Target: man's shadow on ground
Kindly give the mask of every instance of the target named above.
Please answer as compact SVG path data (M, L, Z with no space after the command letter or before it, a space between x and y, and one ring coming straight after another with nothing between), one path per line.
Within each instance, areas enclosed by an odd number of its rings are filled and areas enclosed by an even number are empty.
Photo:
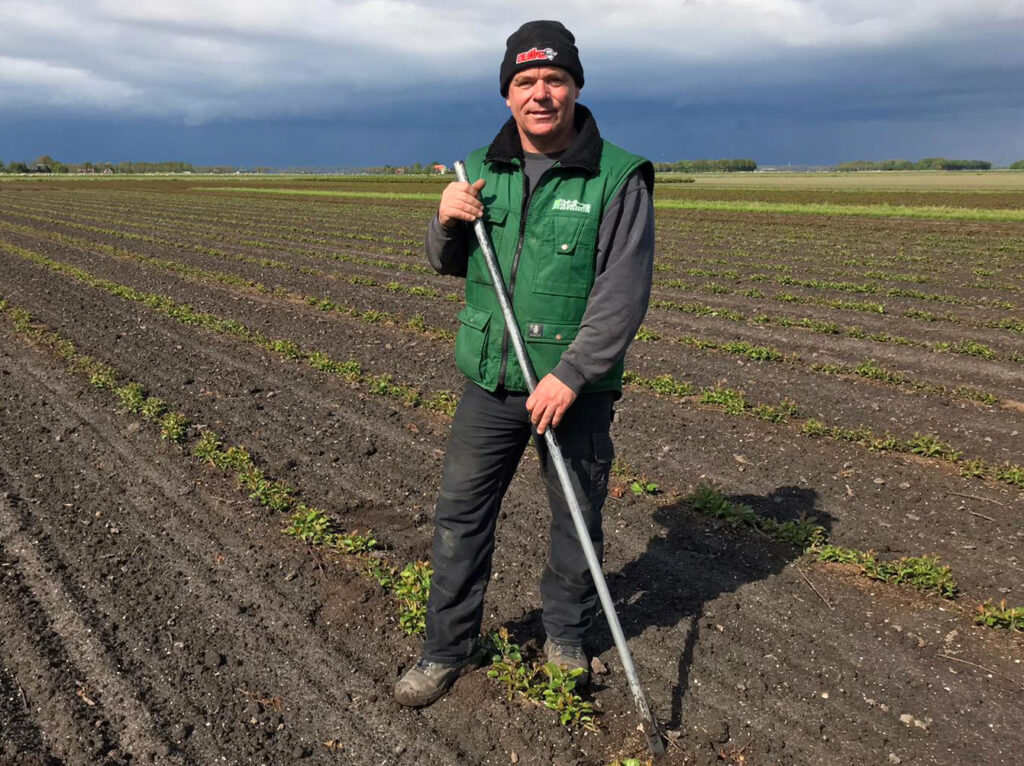
M798 547L776 541L749 527L736 527L693 511L685 499L659 507L652 518L664 528L650 540L644 553L614 572L605 567L605 576L626 639L637 637L652 628L671 629L688 620L690 628L678 661L678 683L673 691L671 718L665 722L670 729L680 725L682 701L688 687L689 674L706 604L742 586L772 576L803 553ZM728 495L728 500L750 506L757 514L783 521L815 516L815 523L830 531L832 518L815 509L816 490L784 485L765 495ZM532 638L543 641L544 634L540 610L535 608L507 627L520 641ZM599 614L586 646L593 655L614 649L614 642L603 612ZM605 539L614 535L614 500L605 507Z

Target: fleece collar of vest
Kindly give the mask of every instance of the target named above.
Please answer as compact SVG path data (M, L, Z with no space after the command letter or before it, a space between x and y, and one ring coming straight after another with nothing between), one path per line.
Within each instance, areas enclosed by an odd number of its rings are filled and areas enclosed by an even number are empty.
M574 125L577 135L572 144L559 159L559 164L563 167L573 167L582 169L595 176L600 172L600 161L603 143L594 118L590 110L578 102L575 106ZM514 119L509 118L489 146L484 161L511 164L516 160L523 161L524 155L519 133Z

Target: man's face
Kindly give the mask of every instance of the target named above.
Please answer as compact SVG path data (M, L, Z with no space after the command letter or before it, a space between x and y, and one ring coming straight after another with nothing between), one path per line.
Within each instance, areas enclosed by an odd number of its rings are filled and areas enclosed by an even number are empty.
M557 151L569 147L575 134L573 129L574 109L579 90L570 74L565 70L555 67L537 67L518 72L511 81L506 102L518 127L525 151L540 153Z

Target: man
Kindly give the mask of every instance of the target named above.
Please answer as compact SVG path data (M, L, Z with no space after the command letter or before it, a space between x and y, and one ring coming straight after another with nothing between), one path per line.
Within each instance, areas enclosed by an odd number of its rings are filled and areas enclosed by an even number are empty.
M496 519L502 499L530 437L555 426L595 550L602 551L601 516L613 454L609 431L614 400L620 397L624 355L645 314L650 293L654 240L651 163L602 140L592 114L576 101L585 78L573 35L558 21L532 21L510 35L500 71L500 88L512 115L491 144L470 154L466 167L473 184L455 182L446 187L427 235L427 258L438 272L466 278L466 302L455 346L456 364L468 379L453 422L435 514L432 580L422 658L395 684L395 700L406 706L427 706L445 694L458 677L486 661L479 643L485 587L489 581ZM535 439L552 513L549 559L541 580L546 659L570 670L583 669L579 682L587 683L589 667L582 643L596 611L596 590L544 439ZM488 228L539 384L531 396L510 342L486 264L470 225L482 216Z

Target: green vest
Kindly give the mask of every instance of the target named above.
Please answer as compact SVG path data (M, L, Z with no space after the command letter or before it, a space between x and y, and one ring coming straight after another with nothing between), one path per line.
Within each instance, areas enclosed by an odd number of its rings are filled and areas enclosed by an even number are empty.
M485 178L487 182L482 193L485 221L532 365L539 380L553 369L577 334L595 278L596 245L603 212L631 173L647 161L603 140L599 172L595 175L579 168L556 165L542 176L530 200L529 208L523 212L523 177L521 161L485 162L486 146L472 153L466 162L469 179ZM491 281L484 254L472 235L466 278L466 306L459 314L460 325L455 344L456 365L467 377L491 392L502 382L507 390L527 391L527 385L510 339L506 335L504 318ZM584 387L583 392L621 391L623 366L622 358L601 378Z

